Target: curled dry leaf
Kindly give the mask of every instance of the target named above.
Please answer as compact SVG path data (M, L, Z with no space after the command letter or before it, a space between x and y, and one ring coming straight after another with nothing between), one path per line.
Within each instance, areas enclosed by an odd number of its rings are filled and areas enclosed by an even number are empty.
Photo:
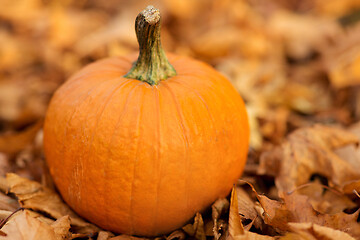
M324 59L330 81L335 88L342 88L350 86L359 86L360 84L360 29L360 24L355 25L357 26L352 26L350 31L339 35L336 42L335 46L330 45L327 49L324 50Z
M229 202L226 198L222 198L215 201L215 202L212 206L212 211L213 229L213 233L216 240L220 239L221 235L220 230L224 227L222 221L219 221L220 219L221 214L228 210L229 206Z
M337 18L345 15L351 12L355 9L359 9L360 7L360 2L356 0L333 0L324 2L323 0L315 0L317 1L313 1L315 5L315 9L314 9L318 14L334 18Z
M125 235L118 235L120 236L116 236L108 239L109 240L151 240L147 238L142 238L133 236Z
M18 176L15 174L8 173L6 178L9 189L9 192L15 194L19 202L22 207L44 212L57 219L58 219L66 215L70 216L71 220L71 224L76 227L76 231L80 233L93 233L98 231L97 227L83 220L72 211L61 199L58 194L36 182Z
M340 186L349 181L359 179L360 177L360 169L356 169L351 163L341 158L332 151L337 148L350 144L358 143L359 138L351 132L339 128L320 125L298 129L289 135L281 146L276 147L272 150L265 152L261 155L258 173L275 176L276 185L279 191L290 191L303 184L307 183L310 178L313 174L319 174L328 178L331 183Z
M356 240L348 234L344 232L327 227L321 226L317 224L311 223L289 223L291 230L294 234L289 235L282 238L280 238L280 240L291 239L299 239L299 240L303 239L306 240L313 239L340 240L338 239L345 240ZM286 238L290 236L292 237L288 238Z
M352 209L357 207L357 205L347 197L347 196L336 190L322 185L316 181L316 182L311 183L301 186L296 190L299 194L309 196L309 201L315 210L321 213L331 214L335 214L343 211L346 209Z
M106 231L100 231L98 234L97 240L108 240L109 238L114 236L114 234L110 232Z
M343 159L345 159L349 162L350 162L353 167L354 165L354 169L360 169L360 148L357 146L350 145L338 149L334 152L338 155ZM353 194L355 189L358 192L360 192L360 179L357 179L344 183L341 189L340 190L345 193L348 194ZM358 122L349 127L349 131L351 132L360 138L360 122Z
M308 57L316 50L321 49L324 44L335 38L335 36L339 34L340 30L340 26L336 22L326 18L315 17L310 15L300 15L285 11L278 11L272 16L269 27L274 35L281 39L288 56L289 56L295 59L303 59Z
M39 121L22 132L15 134L4 135L0 136L0 152L6 153L9 154L13 154L22 150L23 149L33 141L37 133L40 129L42 126L43 122L41 120Z
M189 224L185 225L182 229L189 235L193 237L197 240L205 240L206 238L205 230L204 226L204 222L202 217L200 213L196 213L193 224Z
M14 199L6 195L1 192L0 193L0 208L1 210L14 211L20 207L17 201Z
M48 224L38 219L33 217L25 210L14 215L5 225L2 230L7 236L0 236L0 239L23 240L37 240L41 239L54 240L61 240L70 239L71 234L69 233L70 225L70 220L68 216L60 218L52 224Z
M167 237L166 236L166 240L184 240L186 237L185 233L183 233L185 232L181 230L177 230L173 232Z
M230 210L229 215L229 226L228 228L229 236L228 240L233 239L238 235L244 235L245 230L244 230L239 213L238 204L238 197L237 192L235 187L233 187L231 194Z
M283 193L279 194L282 202L270 199L263 195L259 195L255 192L260 203L264 211L263 217L266 224L273 226L281 232L291 231L291 227L287 224L290 222L304 223L309 222L346 232L355 237L360 237L360 224L356 222L360 211L358 211L352 214L347 214L342 212L335 214L323 214L313 209L307 196L301 195L294 193L289 194Z
M245 219L250 219L256 228L261 228L262 224L261 219L258 215L258 213L255 208L255 204L248 194L243 188L238 187L236 188L238 203L238 210L240 215Z
M269 236L261 235L251 232L244 230L239 213L238 204L238 196L237 191L235 187L233 187L231 195L230 211L229 216L229 224L228 235L227 240L268 240L273 239L275 238Z

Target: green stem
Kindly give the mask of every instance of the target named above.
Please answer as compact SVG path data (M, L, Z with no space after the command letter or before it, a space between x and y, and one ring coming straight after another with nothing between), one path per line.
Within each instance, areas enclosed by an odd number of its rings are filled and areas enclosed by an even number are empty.
M140 52L137 60L131 69L124 77L144 81L151 85L157 85L161 81L176 75L176 72L174 68L169 62L161 45L160 34L160 11L152 6L149 6L137 16L135 23L135 28Z

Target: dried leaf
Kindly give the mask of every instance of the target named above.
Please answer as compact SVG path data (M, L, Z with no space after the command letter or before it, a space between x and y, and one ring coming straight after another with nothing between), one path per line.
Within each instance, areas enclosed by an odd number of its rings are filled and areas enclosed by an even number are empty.
M69 231L70 225L69 218L65 217L58 220L58 221L51 225L48 224L30 216L30 214L26 211L22 211L11 218L1 230L7 235L4 237L0 236L0 239L25 240L36 240L40 239L55 240L60 240L69 239Z
M20 151L21 150L31 143L42 126L42 121L39 121L24 131L20 133L9 135L4 135L0 136L0 152L8 153L9 154L13 154Z
M8 174L6 179L9 187L9 192L14 193L17 197L21 206L25 208L28 208L44 212L57 219L58 219L66 215L70 216L71 222L72 225L78 227L77 232L82 233L93 233L98 231L97 227L83 220L74 213L61 199L56 193L49 189L41 185L40 183L23 178L20 177L15 174Z
M342 191L347 194L352 194L355 192L353 191L360 192L360 180L355 180L357 181L352 181L348 182L343 185Z
M292 231L296 233L305 239L309 239L309 236L312 236L314 240L315 239L337 240L339 239L344 240L356 240L348 234L344 232L327 227L322 226L312 223L289 223L291 230ZM283 238L279 238L281 239L283 240Z
M283 202L272 200L263 195L257 195L259 201L264 211L264 222L282 231L290 231L291 227L287 224L290 222L304 223L309 222L335 229L347 232L355 237L360 237L359 233L360 225L357 221L359 211L353 214L346 214L342 212L335 214L322 214L313 209L307 196L301 195L294 193L289 194L283 193L279 195L282 198Z
M20 207L17 201L14 199L6 195L1 192L0 193L0 208L1 210L14 211Z
M215 238L216 240L220 239L221 234L220 231L223 227L223 225L221 221L219 221L221 214L228 210L229 206L229 202L227 199L223 198L216 200L215 202L212 206L212 212L213 228L212 230Z
M149 240L149 238L142 238L133 236L125 235L121 235L117 236L114 237L108 239L110 240Z
M321 49L322 46L338 35L340 31L340 27L337 23L326 18L316 17L309 15L300 15L283 10L281 11L277 11L272 17L269 25L271 32L279 38L283 40L283 43L288 55L295 59L302 59L307 58L310 54L317 49Z
M243 226L241 220L239 213L238 204L238 197L237 192L235 187L233 187L231 194L230 208L229 217L229 225L228 229L229 233L229 239L234 239L235 236L240 235L244 235L244 231L245 231Z
M250 219L254 224L256 228L260 228L262 223L260 218L255 208L255 204L253 200L249 197L248 193L243 189L239 187L236 188L238 203L238 207L239 213L242 217L246 219Z
M107 240L112 237L114 236L114 234L110 232L106 231L100 231L98 234L97 240Z
M304 128L297 130L289 135L286 140L281 146L276 148L261 155L259 170L259 174L270 174L275 176L276 180L276 185L280 191L290 191L303 184L307 183L313 173L320 174L328 178L334 184L339 186L351 180L360 179L360 170L353 167L351 163L337 156L332 150L349 144L358 143L358 137L350 132L339 128L316 125L314 127Z
M229 218L229 233L227 237L227 240L264 240L274 239L272 237L268 236L261 235L244 230L239 213L238 204L238 198L237 200L238 195L236 191L237 191L235 187L233 187L231 195L230 211Z
M167 237L166 236L166 240L184 240L186 237L185 233L183 233L185 232L181 230L177 230L173 232Z
M71 235L70 231L69 233L70 225L70 217L68 216L63 216L55 221L55 222L51 224L52 229L53 228L55 235L63 237L60 239L70 239Z
M354 168L355 169L360 169L360 150L359 146L357 146L349 145L338 149L334 152L342 158L342 159L346 159ZM356 180L349 181L343 184L342 188L340 190L347 194L353 194L354 189L355 190L359 192L360 192L360 180L356 178ZM358 122L349 127L349 131L351 132L360 138L360 122Z
M352 29L352 30L340 35L337 40L335 46L331 45L324 52L325 58L324 58L330 80L333 86L337 88L342 88L352 86L360 86L360 49L359 45L360 41L360 23Z
M344 195L340 192L334 189L325 186L321 184L317 181L301 186L296 190L299 194L309 196L309 201L315 210L322 213L333 214L344 211L346 209L352 209L356 207L356 204L350 200L347 196Z
M206 238L205 230L204 225L203 219L200 213L196 213L193 224L189 224L185 225L182 229L189 235L195 237L196 240L205 240Z

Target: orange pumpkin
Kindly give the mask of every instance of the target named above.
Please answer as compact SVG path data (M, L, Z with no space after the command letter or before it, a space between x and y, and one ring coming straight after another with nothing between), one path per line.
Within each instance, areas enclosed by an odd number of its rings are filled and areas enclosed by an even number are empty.
M149 7L138 15L136 22L136 29L140 47L140 53L137 61L132 65L134 58L130 56L105 59L89 65L73 76L56 91L49 106L44 127L44 148L47 162L55 183L64 200L80 215L101 227L114 232L145 236L154 236L167 233L182 226L193 217L195 213L203 210L219 197L225 197L243 170L248 149L249 129L246 111L242 99L228 80L207 64L185 57L169 54L168 60L160 45L160 16L158 10Z

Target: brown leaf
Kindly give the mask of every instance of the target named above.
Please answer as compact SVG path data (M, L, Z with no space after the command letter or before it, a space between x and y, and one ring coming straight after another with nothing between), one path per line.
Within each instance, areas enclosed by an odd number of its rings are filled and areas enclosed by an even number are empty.
M263 195L257 195L259 201L264 211L264 215L263 215L265 223L270 225L282 231L290 231L291 227L287 224L290 222L304 223L309 222L347 232L351 234L355 237L360 237L359 232L360 224L356 222L359 214L359 211L353 214L347 214L342 212L335 214L323 214L314 210L309 201L309 197L293 193L289 194L283 193L279 195L282 198L283 202L272 200Z
M274 240L275 238L269 236L263 235L262 235L255 233L247 231L245 231L243 235L238 235L233 238L235 240Z
M236 189L238 202L238 206L239 214L243 217L241 218L249 219L253 222L256 228L260 228L262 223L260 218L258 215L258 213L255 208L255 204L248 194L243 188L237 187Z
M6 195L1 192L0 193L0 210L14 211L20 207L17 201L14 199Z
M98 234L97 240L107 240L112 237L114 236L114 234L110 232L106 231L100 231Z
M61 199L56 193L49 189L41 185L40 183L23 178L20 177L15 174L9 173L6 178L9 188L9 192L14 193L17 197L19 202L22 207L36 210L44 212L57 219L58 219L66 215L70 216L71 222L72 225L78 227L76 230L80 233L93 233L98 231L97 227L83 220L72 211Z
M354 169L360 169L360 150L359 146L357 146L350 145L338 149L334 152L342 158L342 159L346 159L346 161L350 162ZM360 192L360 180L356 178L356 180L349 181L343 184L342 188L340 190L347 194L353 194L354 189L355 190L359 192ZM349 127L349 131L351 132L360 138L360 122L358 122Z
M348 131L337 128L320 125L315 125L314 127L302 128L295 131L288 136L286 140L281 146L277 147L270 151L265 152L261 155L260 164L258 172L261 174L267 174L275 176L276 185L280 191L290 191L301 185L307 183L311 176L316 173L326 177L334 184L339 186L351 180L360 179L360 169L355 169L350 162L342 159L333 152L334 149L350 144L358 143L359 138L355 135Z
M186 237L185 233L183 233L185 232L181 230L177 230L173 232L167 237L166 236L166 240L184 240Z
M346 240L356 240L348 234L344 232L327 227L322 226L312 223L289 223L292 232L298 234L301 239L314 239L339 240L337 239ZM287 238L279 238L283 240Z
M329 188L318 183L318 182L314 182L301 186L297 189L297 193L308 196L309 197L309 201L315 210L319 212L329 214L333 214L341 212L346 209L352 209L356 207L356 204L353 202L346 196L334 189Z
M336 22L326 18L316 17L309 15L302 15L282 10L276 12L272 17L268 26L273 34L283 41L284 46L289 56L295 59L303 59L311 55L314 50L317 50L330 40L336 38L334 37L340 33L340 27Z
M58 219L53 223L52 222L51 226L53 229L55 234L62 237L61 239L70 239L71 235L70 231L69 233L70 225L70 218L67 214L67 216L64 216Z
M200 213L196 213L193 224L189 224L185 225L182 229L189 235L195 237L196 240L205 240L206 238L205 230L204 226L204 222L202 217Z
M236 191L237 191L235 187L233 187L231 195L230 211L229 216L229 226L227 240L266 240L273 239L272 237L268 236L261 235L244 230L239 213L238 204L238 198L237 200L238 195Z
M9 154L13 154L22 150L34 140L35 136L42 126L42 121L39 121L33 125L25 130L25 131L19 133L8 135L4 135L0 136L0 152L8 153Z
M355 180L357 181L352 181L348 182L343 185L342 190L345 194L352 194L356 192L360 192L360 180Z
M230 209L229 216L229 228L228 226L229 235L228 239L234 239L235 236L239 235L243 235L245 230L244 230L239 213L238 204L238 197L237 192L235 186L234 186L231 193Z
M355 26L351 26L351 30L343 34L339 34L335 46L331 45L326 49L324 53L325 57L324 58L330 80L332 84L335 88L342 88L352 86L360 86L360 46L359 48L360 40L360 23Z
M142 238L133 236L125 235L121 235L117 236L114 237L108 239L110 240L149 240L149 238Z
M60 240L69 239L69 233L70 223L69 218L65 216L57 221L50 225L37 219L33 217L25 210L13 216L1 230L8 235L4 237L0 237L0 239L25 240L36 240L40 239L55 240Z
M222 213L228 210L229 206L229 202L227 199L223 198L216 200L215 202L212 206L212 211L213 229L213 233L216 240L220 239L221 234L220 231L223 227L222 221L219 221L220 217Z

